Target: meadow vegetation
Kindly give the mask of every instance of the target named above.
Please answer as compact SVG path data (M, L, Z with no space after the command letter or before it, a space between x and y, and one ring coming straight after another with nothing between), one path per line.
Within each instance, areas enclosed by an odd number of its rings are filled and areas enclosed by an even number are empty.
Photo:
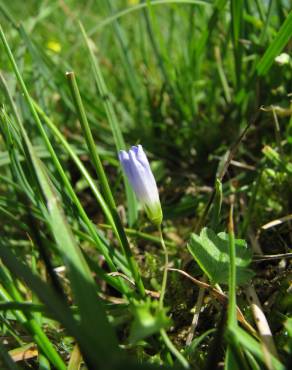
M0 143L0 369L78 370L163 369L287 370L292 368L292 288L291 284L292 202L292 113L291 94L292 62L291 52L292 20L291 4L285 0L86 0L46 0L0 1L0 82L1 86ZM117 153L138 144L142 145L148 157L158 188L163 214L162 227L151 223L122 170Z

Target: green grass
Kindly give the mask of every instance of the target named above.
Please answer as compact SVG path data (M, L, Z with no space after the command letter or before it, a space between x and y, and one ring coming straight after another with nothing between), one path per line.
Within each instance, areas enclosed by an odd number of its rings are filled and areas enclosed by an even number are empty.
M0 369L136 369L167 368L220 369L257 369L289 370L292 364L291 337L291 225L292 141L291 94L292 60L291 53L292 13L287 0L228 1L164 0L135 1L125 0L4 2L0 0L1 45L0 180ZM162 231L150 224L119 164L118 151L140 143L144 146L158 185L164 216ZM286 63L276 62L281 52L289 55ZM200 244L200 250L187 250L193 240ZM165 260L174 271L164 271Z

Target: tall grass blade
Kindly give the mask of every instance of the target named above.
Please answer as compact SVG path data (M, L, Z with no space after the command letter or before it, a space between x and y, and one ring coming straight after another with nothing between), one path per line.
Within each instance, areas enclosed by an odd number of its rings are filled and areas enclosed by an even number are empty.
M47 217L50 228L65 264L67 268L67 272L71 282L74 295L80 310L81 321L80 324L84 331L90 339L90 347L87 349L91 364L97 361L101 364L106 360L116 360L118 352L118 343L112 328L108 323L104 309L96 294L95 284L89 268L73 236L62 209L59 202L58 195L53 186L43 165L37 157L31 144L27 134L22 124L19 128L21 132L25 146L31 162L43 196L47 209ZM2 29L0 27L0 33L2 41L26 100L28 105L35 120L40 124L39 118L16 64Z
M288 15L278 32L274 39L267 49L262 57L256 66L256 71L259 76L263 76L268 73L273 63L275 58L279 55L291 38L292 36L292 10Z
M103 194L112 214L123 250L128 262L128 263L136 284L141 294L144 296L145 292L140 273L134 259L125 231L121 222L111 190L103 167L100 158L96 149L94 141L89 124L88 123L86 115L74 73L68 72L67 77L73 98L76 106L79 117L84 133L88 148L90 154L99 179L100 179Z
M242 34L243 18L243 4L244 4L243 0L231 0L230 4L231 6L231 21L232 39L233 43L234 61L236 72L236 84L238 88L240 87L241 77L241 69L242 51L242 47L239 41Z
M141 101L141 91L142 93L141 85L138 80L136 71L135 70L132 56L132 52L130 49L130 44L124 31L122 27L115 18L113 22L113 27L119 49L119 53L121 56L121 58L130 88L133 95L135 99L138 109L140 109ZM104 0L111 14L112 13L117 13L114 9L113 0Z
M109 123L111 128L115 143L117 151L125 149L126 145L123 137L113 105L110 98L110 93L108 90L101 71L98 60L96 58L91 47L90 42L81 23L79 23L82 34L86 45L88 49L92 66L93 71L93 75L101 97L103 101L104 108L106 112ZM128 211L128 220L131 227L137 219L137 202L134 193L129 184L127 180L125 175L123 173L123 177L125 185L127 199Z
M109 333L97 331L97 333L87 332L85 327L79 323L76 319L74 319L71 312L68 307L52 289L37 276L33 274L29 268L17 259L13 253L0 241L0 256L3 261L10 271L23 281L36 293L39 298L50 311L54 318L63 324L70 334L74 336L78 341L85 355L89 356L93 364L93 369L97 369L95 365L105 360L104 357L105 353L99 354L100 347L96 345L95 341L92 341L92 335L98 335L100 332L106 341ZM114 362L115 351L113 352L111 357L107 359L110 363ZM93 313L97 315L97 311ZM101 326L99 330L103 330ZM63 369L67 368L63 366Z
M41 351L45 354L51 363L55 366L57 370L65 370L66 367L62 359L59 355L55 349L53 345L36 320L35 321L34 315L29 312L24 313L21 311L16 310L12 312L19 323L24 326L27 330L33 337L35 342L38 346ZM8 272L6 268L2 264L0 271L1 286L0 287L0 295L1 299L5 302L12 302L13 300L20 303L23 303L23 299L22 296L16 287ZM5 250L9 250L9 246L5 245L1 239L0 242L0 257L3 260L1 252Z
M46 132L40 122L37 122L38 127L50 154L52 160L68 193L75 204L78 210L80 216L83 220L88 229L91 234L94 244L103 255L112 272L117 271L115 264L112 260L109 250L107 249L97 233L95 227L89 219L74 190L63 168L62 167L57 155L54 150L47 136ZM21 128L22 123L12 98L10 94L6 83L2 75L0 75L1 82L14 115L17 123ZM17 167L17 176L22 172L21 180L24 184L28 190L28 193L33 201L33 191L30 187L26 180L20 165L12 149L12 164ZM9 146L13 149L15 147L11 141ZM44 113L39 107L39 114L44 114ZM122 281L120 286L125 286ZM117 284L120 279L116 279Z

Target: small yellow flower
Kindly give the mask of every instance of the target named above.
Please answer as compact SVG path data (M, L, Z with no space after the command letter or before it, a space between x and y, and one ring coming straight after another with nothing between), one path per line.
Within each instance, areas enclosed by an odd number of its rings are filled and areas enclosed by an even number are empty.
M60 52L62 48L60 43L56 41L51 40L47 42L47 48L56 53L60 53Z

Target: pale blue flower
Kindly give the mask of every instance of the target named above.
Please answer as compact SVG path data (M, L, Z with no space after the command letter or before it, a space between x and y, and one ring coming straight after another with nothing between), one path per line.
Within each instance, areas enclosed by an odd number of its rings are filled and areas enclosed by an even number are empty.
M128 178L130 183L133 188L138 199L144 207L150 220L156 225L160 225L162 221L162 211L156 182L152 172L146 155L141 145L136 146L132 146L128 153L123 150L119 152L119 159Z

